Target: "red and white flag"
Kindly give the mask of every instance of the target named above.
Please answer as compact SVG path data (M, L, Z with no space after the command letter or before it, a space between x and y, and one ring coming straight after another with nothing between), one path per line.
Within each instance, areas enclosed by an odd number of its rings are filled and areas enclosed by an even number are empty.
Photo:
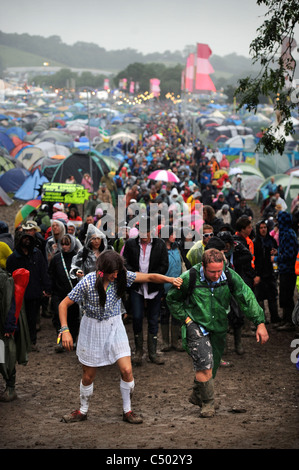
M197 43L197 48L196 73L195 89L205 91L216 91L215 85L212 80L208 75L215 72L212 66L209 61L209 57L211 56L212 52L209 46L206 44Z

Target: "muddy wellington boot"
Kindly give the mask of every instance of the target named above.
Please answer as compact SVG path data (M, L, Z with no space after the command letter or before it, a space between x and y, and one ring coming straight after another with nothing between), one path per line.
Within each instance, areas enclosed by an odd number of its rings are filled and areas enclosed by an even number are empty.
M198 382L198 386L199 392L201 396L202 402L202 406L200 416L203 418L211 418L215 416L215 412L214 391L214 380L212 377L211 379L205 382Z
M143 349L143 334L141 331L140 333L135 335L134 337L135 343L135 355L132 357L132 361L133 365L137 366L141 366L142 365Z
M180 324L171 324L171 347L176 351L180 352L184 352L185 351L181 344L180 340L181 328Z
M162 344L161 351L163 352L167 352L171 350L171 348L169 340L169 324L161 324L161 329L163 345Z
M148 353L150 361L155 364L160 365L164 364L164 360L157 355L157 335L151 334L149 332L148 337Z
M239 355L243 355L245 351L244 350L242 343L242 327L236 327L233 332L234 336L234 338L235 352Z
M202 401L200 393L199 384L199 383L195 378L194 381L192 393L189 398L189 402L194 405L201 407L202 405Z

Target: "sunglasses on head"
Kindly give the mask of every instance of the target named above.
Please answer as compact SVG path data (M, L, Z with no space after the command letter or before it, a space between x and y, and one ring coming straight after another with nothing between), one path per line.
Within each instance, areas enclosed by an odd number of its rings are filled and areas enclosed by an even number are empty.
M215 234L213 233L207 233L203 234L203 236L204 238L211 237Z

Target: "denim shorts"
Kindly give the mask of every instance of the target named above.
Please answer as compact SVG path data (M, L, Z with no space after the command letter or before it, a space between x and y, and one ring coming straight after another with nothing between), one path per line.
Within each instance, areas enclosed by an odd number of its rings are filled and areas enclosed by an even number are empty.
M193 366L195 371L205 370L213 368L214 361L213 360L213 354L209 334L204 334L198 324L192 321L187 324L187 328L186 335L187 343L190 355L193 361Z

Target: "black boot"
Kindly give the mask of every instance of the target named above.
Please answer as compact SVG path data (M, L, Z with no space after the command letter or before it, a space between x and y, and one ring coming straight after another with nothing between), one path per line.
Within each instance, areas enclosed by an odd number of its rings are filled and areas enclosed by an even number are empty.
M156 364L160 365L164 364L164 360L160 358L157 354L157 335L152 334L148 333L148 353L150 361Z
M235 352L239 355L243 355L245 351L242 345L242 327L234 327L233 333L234 331L234 336Z
M185 351L180 342L181 327L180 324L173 324L172 322L171 327L171 345L173 349L179 352L183 352Z
M194 381L192 393L189 398L189 402L197 406L201 407L202 405L202 401L199 388L199 383L195 378Z
M135 354L132 359L132 361L133 365L137 366L141 366L142 365L143 349L143 334L141 331L140 333L135 335L134 337L135 343Z
M214 379L212 378L206 382L198 382L199 393L200 393L202 401L202 405L201 412L200 416L204 418L211 418L215 416L215 412L214 391Z
M161 329L163 345L162 346L161 351L166 352L170 351L171 349L171 347L169 341L169 324L161 324Z

